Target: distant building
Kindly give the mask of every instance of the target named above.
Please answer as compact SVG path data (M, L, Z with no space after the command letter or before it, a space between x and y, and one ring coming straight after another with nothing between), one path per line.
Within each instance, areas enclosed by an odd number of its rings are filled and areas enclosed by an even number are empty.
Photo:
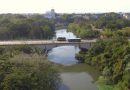
M52 10L45 13L45 18L51 19L55 19L56 18L56 14L54 9L50 9Z

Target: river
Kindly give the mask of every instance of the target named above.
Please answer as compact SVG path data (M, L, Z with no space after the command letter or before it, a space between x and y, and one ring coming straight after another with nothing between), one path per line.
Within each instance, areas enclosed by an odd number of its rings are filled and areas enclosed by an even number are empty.
M64 65L61 68L61 78L63 82L62 83L60 87L59 86L59 90L97 90L97 88L93 81L95 81L95 80L98 76L98 72L92 67L85 64L79 64L77 60L75 58L75 54L79 52L80 51L79 47L69 46L62 46L54 48L50 51L49 51L48 55L48 59L52 62ZM65 29L60 29L62 30L57 30L56 33L56 38L59 37L66 37L67 39L70 38L76 38L76 37L73 33L65 31L67 30Z

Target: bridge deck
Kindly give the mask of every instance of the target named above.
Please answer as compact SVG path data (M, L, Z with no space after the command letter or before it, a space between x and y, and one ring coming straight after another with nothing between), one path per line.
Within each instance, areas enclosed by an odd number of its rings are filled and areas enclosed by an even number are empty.
M94 40L81 40L81 42L71 42L63 41L49 40L19 40L5 41L0 41L0 45L2 46L3 45L32 45L43 44L47 44L45 45L50 44L73 44L86 43L91 43L96 42L95 38Z

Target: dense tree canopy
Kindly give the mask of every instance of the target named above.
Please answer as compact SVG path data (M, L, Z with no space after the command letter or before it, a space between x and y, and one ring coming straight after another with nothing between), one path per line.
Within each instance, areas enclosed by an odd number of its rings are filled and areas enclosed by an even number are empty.
M94 26L97 28L102 28L100 29L106 28L110 29L115 30L130 26L130 20L128 20L124 18L119 14L113 13L107 13L109 14L104 14L99 17L96 21L95 23L94 21Z
M107 84L112 85L116 85L117 83L119 89L117 90L129 90L130 88L130 78L128 77L130 74L130 70L129 66L130 62L130 47L129 43L126 38L120 37L111 37L113 38L103 39L105 40L100 40L93 45L89 50L84 53L81 53L76 56L86 63L91 65L94 66L98 67L98 69L103 73L101 74L104 78L104 82Z
M49 63L43 55L41 55L41 51L38 49L34 47L30 46L20 46L10 47L4 46L6 47L0 47L0 90L57 90L59 86L60 82L60 79L59 74L55 67L54 68L53 64Z
M53 21L46 19L42 16L38 15L24 15L7 14L3 15L0 15L0 39L2 40L17 39L49 39L53 37L55 28L54 26L55 26L53 22Z
M85 39L98 38L99 36L99 31L95 30L93 30L91 25L84 24L80 23L70 23L68 27L68 31L71 31L72 32L79 37Z

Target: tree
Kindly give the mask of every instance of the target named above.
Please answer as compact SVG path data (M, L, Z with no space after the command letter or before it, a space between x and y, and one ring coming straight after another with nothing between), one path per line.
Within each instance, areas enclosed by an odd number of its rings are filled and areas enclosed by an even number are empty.
M60 78L59 73L52 63L49 63L43 55L41 57L41 54L39 50L33 47L20 46L22 47L16 46L18 47L14 46L16 47L0 47L2 48L1 51L2 54L0 56L0 90L44 90L42 89L49 90L57 90L61 82ZM14 53L14 55L13 56L10 54ZM16 52L18 53L15 53ZM21 57L23 58L20 58Z
M10 14L6 14L4 15L0 15L3 18L0 18L0 23L3 23L0 26L0 40L4 40L19 39L49 39L53 37L55 28L55 25L53 21L49 21L46 19L42 17L44 16L38 15L33 15L27 16L16 14L17 15Z

